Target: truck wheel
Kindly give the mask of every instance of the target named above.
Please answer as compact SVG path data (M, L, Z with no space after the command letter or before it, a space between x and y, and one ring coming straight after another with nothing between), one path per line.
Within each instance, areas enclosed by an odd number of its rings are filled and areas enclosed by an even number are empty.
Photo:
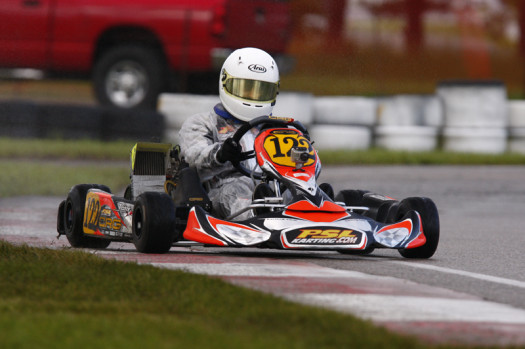
M111 241L105 239L92 237L84 235L83 230L83 221L85 209L85 203L88 190L94 188L109 192L111 192L109 188L103 185L89 184L81 184L75 186L71 189L63 206L64 212L63 216L64 222L63 224L65 235L72 247L83 248L89 248L102 249L107 247Z
M171 197L164 193L154 192L146 192L138 196L137 200L134 205L132 227L133 242L137 250L144 253L163 253L168 252L172 245L175 235L175 207Z
M165 86L165 78L166 74L164 60L155 50L144 47L131 45L125 45L112 48L104 52L94 66L93 81L96 98L103 105L127 109L131 108L152 109L156 108L158 96Z
M416 258L423 259L430 258L436 251L439 241L440 225L437 207L431 199L422 197L410 197L401 201L397 210L394 221L400 220L405 214L412 210L416 211L420 214L424 232L426 239L426 243L422 246L411 249L400 249L399 252L404 258Z

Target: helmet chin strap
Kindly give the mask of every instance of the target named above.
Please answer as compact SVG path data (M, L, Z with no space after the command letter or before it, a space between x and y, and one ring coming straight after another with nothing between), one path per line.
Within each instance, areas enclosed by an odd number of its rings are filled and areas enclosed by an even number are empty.
M215 113L220 116L224 118L224 119L228 119L240 124L244 123L244 121L238 119L226 110L224 106L220 103L216 105L215 104L214 109Z

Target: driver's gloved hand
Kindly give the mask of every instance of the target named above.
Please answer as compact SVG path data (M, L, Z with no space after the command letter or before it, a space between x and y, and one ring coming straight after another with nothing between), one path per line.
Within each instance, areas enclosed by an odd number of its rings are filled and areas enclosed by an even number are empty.
M234 163L238 163L244 159L241 155L242 147L230 137L230 138L226 139L219 150L216 155L216 159L221 163L225 163L227 161Z

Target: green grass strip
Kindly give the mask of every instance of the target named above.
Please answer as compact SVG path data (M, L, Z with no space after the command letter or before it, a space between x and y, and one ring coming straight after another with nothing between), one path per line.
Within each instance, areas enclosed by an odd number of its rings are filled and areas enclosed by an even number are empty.
M426 152L393 151L375 148L369 150L355 151L346 150L334 151L319 151L319 156L321 160L322 164L328 165L525 165L525 154L513 153L496 154L464 153L456 153L440 151Z
M50 139L29 139L5 138L0 138L0 158L23 158L46 159L87 159L110 160L125 160L129 158L130 151L135 142L131 141L118 141L106 142L91 140L72 140Z
M419 348L425 347L414 340L397 335L350 316L326 310L298 305L273 296L235 286L216 278L103 259L92 254L76 251L38 249L25 246L19 247L0 241L0 342L3 348L93 348L97 347L154 348L355 348Z
M129 177L130 169L126 164L111 166L97 163L87 164L47 162L28 160L10 160L0 159L0 197L6 197L30 195L57 196L65 196L73 185L84 183L106 184L114 192L121 190L130 182Z
M525 165L525 154L513 153L498 154L494 155L489 154L454 153L441 151L425 152L417 152L395 151L374 148L367 150L320 150L319 154L323 164L344 165L457 165ZM0 159L28 158L34 159L97 160L113 160L124 161L129 159L130 151L135 142L131 141L124 141L104 142L92 140L23 139L9 138L0 138Z

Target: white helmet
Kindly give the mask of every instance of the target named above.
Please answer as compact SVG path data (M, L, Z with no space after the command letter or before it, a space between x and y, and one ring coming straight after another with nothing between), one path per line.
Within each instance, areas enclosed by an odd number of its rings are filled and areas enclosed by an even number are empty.
M273 109L278 92L279 84L279 73L277 65L271 56L264 51L256 48L242 48L235 51L228 56L223 65L219 82L219 94L221 102L227 111L235 117L243 121L249 121L257 117L264 115L270 115Z

